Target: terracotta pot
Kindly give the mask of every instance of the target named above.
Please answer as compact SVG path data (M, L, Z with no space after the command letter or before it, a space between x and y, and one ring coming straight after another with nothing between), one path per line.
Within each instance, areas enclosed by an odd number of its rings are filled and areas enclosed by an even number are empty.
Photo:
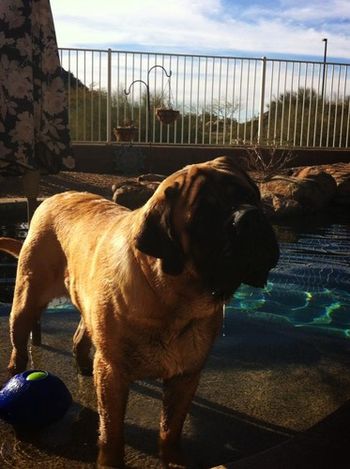
M126 126L124 127L120 126L118 127L113 129L113 132L116 138L117 143L118 142L125 141L129 142L133 140L137 137L138 133L138 128L136 127L130 126Z
M158 120L167 125L172 124L177 119L179 115L179 111L171 109L159 108L156 111L156 115Z

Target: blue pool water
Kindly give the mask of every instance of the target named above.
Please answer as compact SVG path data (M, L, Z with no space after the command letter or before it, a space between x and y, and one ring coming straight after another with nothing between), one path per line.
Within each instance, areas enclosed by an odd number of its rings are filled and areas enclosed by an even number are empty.
M269 319L284 320L298 327L316 328L341 335L345 337L350 337L350 221L342 217L341 223L322 220L308 220L297 226L276 226L280 244L281 253L279 262L276 268L271 271L266 288L262 290L244 285L237 291L232 301L226 306L225 313L226 319L237 311L243 311L249 315Z
M285 321L297 327L306 327L333 333L350 338L350 214L349 217L334 217L330 220L320 219L308 219L293 225L276 225L275 228L280 242L281 254L277 267L271 271L266 289L253 288L245 285L241 286L231 301L225 308L225 319L224 334L230 335L229 318L236 314L245 314L250 317L281 321ZM0 254L0 314L9 314L12 284L15 276L15 265L11 257ZM12 226L0 226L0 233L4 235L25 237L27 225L23 223ZM71 308L70 304L64 301L55 301L50 307L50 311Z

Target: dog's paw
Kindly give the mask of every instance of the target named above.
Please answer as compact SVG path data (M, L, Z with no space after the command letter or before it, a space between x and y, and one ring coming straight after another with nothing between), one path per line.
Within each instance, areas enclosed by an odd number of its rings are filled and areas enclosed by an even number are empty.
M162 447L160 451L160 457L163 469L183 469L187 468L184 457L182 451L175 447Z
M90 378L93 374L93 368L92 361L91 363L83 365L76 364L78 373L83 376L90 376Z
M165 469L185 469L188 467L183 463L184 464L173 462L168 462L162 461L162 468Z
M93 374L93 361L91 357L89 355L88 357L84 356L84 357L80 356L76 353L73 353L76 368L78 373L83 376L92 376Z
M27 363L28 361L28 357L26 354L20 355L12 351L12 355L9 363L7 368L8 372L11 377L26 370Z
M124 459L120 459L114 462L114 460L113 459L108 458L107 461L106 460L104 456L100 454L96 465L98 469L125 469L125 466ZM111 465L111 460L113 460L113 465ZM110 462L108 463L110 464L105 464L104 462Z
M186 469L187 466L183 464L181 464L170 462L168 463L162 462L162 467L165 469Z
M123 469L126 467L124 466L107 466L99 464L97 464L97 469Z

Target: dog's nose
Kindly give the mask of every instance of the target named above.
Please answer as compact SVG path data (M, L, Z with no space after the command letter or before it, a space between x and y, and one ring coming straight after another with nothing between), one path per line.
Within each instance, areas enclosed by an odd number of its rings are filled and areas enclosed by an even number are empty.
M243 282L253 286L257 286L261 287L266 283L268 271L276 265L279 257L279 247L272 227L262 211L259 207L249 204L245 204L240 206L234 213L232 219L232 226L234 235L237 245L237 254L241 264L241 269L243 273Z
M249 223L249 220L255 219L256 221L257 213L259 210L257 207L249 204L242 204L239 209L234 212L233 216L233 220L232 222L234 226L235 226L239 225L242 221Z

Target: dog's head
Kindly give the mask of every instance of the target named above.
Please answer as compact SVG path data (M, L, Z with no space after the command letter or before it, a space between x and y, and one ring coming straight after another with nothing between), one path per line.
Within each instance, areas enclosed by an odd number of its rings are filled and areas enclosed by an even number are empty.
M214 295L220 300L227 300L242 283L262 287L266 282L269 270L277 264L279 253L278 245L272 228L262 211L259 190L247 174L234 164L233 159L226 157L221 157L206 163L191 165L175 173L163 181L144 209L145 216L141 230L136 237L136 245L139 250L151 256L161 259L163 272L170 275L180 275L187 264L193 266L204 289Z

